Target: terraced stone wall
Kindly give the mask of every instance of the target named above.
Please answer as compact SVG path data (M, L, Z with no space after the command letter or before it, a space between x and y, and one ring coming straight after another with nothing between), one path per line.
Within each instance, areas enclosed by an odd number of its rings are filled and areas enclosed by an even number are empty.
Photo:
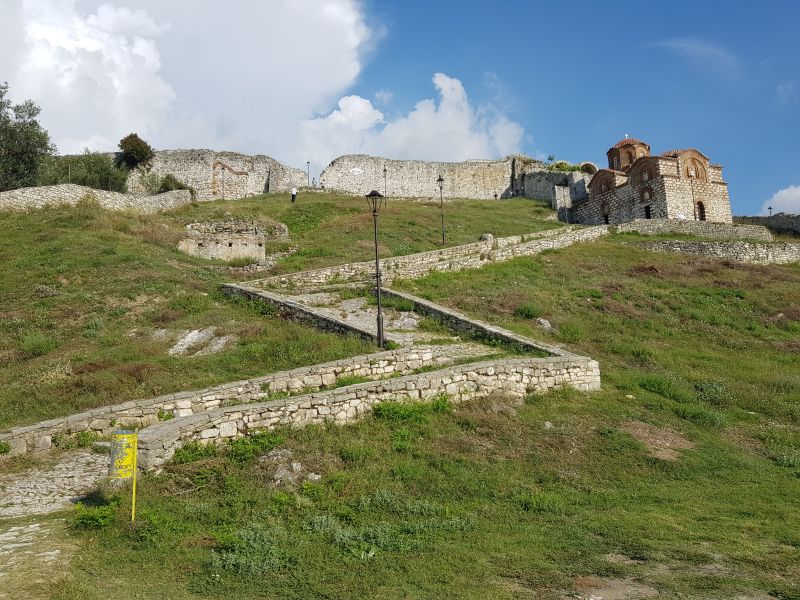
M733 240L742 240L746 239L771 242L773 237L767 228L757 225L736 225L707 221L680 220L670 219L637 219L628 223L622 223L615 226L615 230L620 233L633 231L645 235L678 234Z
M190 442L215 443L240 437L257 430L273 428L280 425L302 426L330 421L340 423L354 420L368 413L377 403L386 401L409 402L429 400L441 394L447 394L451 401L458 403L473 398L497 393L520 396L530 393L541 393L554 388L567 386L586 391L599 389L600 382L598 362L582 357L540 359L532 358L504 359L451 367L442 370L349 386L329 391L262 403L223 408L161 423L143 430L139 437L139 465L146 470L156 470L173 457L177 449Z
M663 252L677 253L726 259L747 263L758 264L784 264L800 262L800 243L781 243L765 244L740 241L722 242L699 242L664 240L665 241L642 242L643 246L651 250Z

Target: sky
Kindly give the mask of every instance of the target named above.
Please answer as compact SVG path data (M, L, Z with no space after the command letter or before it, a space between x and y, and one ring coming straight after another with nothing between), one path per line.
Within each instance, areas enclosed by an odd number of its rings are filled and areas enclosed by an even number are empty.
M676 5L625 1L604 3L588 0L562 2L445 0L229 0L223 4L190 0L0 0L0 81L8 81L12 100L34 99L42 108L41 121L62 153L114 149L122 136L135 131L157 148L203 148L265 154L302 169L309 160L313 177L341 153L365 153L392 158L453 161L471 158L497 158L513 153L606 165L605 151L625 134L647 141L655 154L674 148L696 147L725 168L734 215L800 211L800 37L796 32L800 1L708 0Z

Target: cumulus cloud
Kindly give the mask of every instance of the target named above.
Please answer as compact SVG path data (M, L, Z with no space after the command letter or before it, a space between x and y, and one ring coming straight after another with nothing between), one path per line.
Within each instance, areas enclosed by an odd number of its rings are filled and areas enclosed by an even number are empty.
M800 214L800 185L791 185L774 193L772 197L763 203L761 215L769 215L768 207L772 207L773 214L781 212L792 214Z
M302 138L315 164L325 164L340 153L368 153L399 159L410 159L456 161L471 158L484 158L501 156L519 151L524 132L521 126L490 106L473 107L461 82L442 73L435 73L433 83L438 93L438 99L422 99L408 114L390 121L365 98L350 96L341 100L337 109L325 117L304 120L302 126Z
M667 49L690 61L692 64L721 73L733 74L739 71L741 64L739 58L725 47L710 41L692 37L679 37L655 42L651 46Z

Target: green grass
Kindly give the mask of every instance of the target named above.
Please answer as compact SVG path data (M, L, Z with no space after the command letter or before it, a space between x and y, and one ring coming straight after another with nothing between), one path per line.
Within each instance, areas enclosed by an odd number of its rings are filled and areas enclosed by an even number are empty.
M0 212L0 401L0 429L128 400L201 387L373 351L372 347L354 338L343 338L274 317L267 307L231 299L219 293L219 285L234 277L221 268L221 263L185 256L175 249L186 223L206 219L271 217L286 222L298 253L279 264L277 272L371 258L372 223L361 199L326 195L309 195L293 206L284 194L220 203L191 205L164 215L140 216L106 211L88 202L74 208L53 208L26 213ZM520 200L500 203L464 202L450 206L449 244L473 242L486 230L502 236L559 225L542 219L547 213L540 203ZM391 202L382 215L382 252L386 255L436 249L438 214L429 204ZM179 331L217 326L221 335L236 335L237 343L212 356L172 357L166 353L175 340L153 339L155 329ZM399 310L409 308L396 301Z

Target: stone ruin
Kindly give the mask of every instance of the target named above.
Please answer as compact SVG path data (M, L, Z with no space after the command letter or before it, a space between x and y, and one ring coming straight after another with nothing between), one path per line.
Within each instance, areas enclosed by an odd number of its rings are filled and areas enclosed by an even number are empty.
M228 261L240 259L251 259L254 263L266 260L265 244L269 241L288 240L288 229L285 224L273 221L257 221L229 220L221 222L203 222L193 223L186 226L186 236L178 243L178 249L190 255L201 258Z

